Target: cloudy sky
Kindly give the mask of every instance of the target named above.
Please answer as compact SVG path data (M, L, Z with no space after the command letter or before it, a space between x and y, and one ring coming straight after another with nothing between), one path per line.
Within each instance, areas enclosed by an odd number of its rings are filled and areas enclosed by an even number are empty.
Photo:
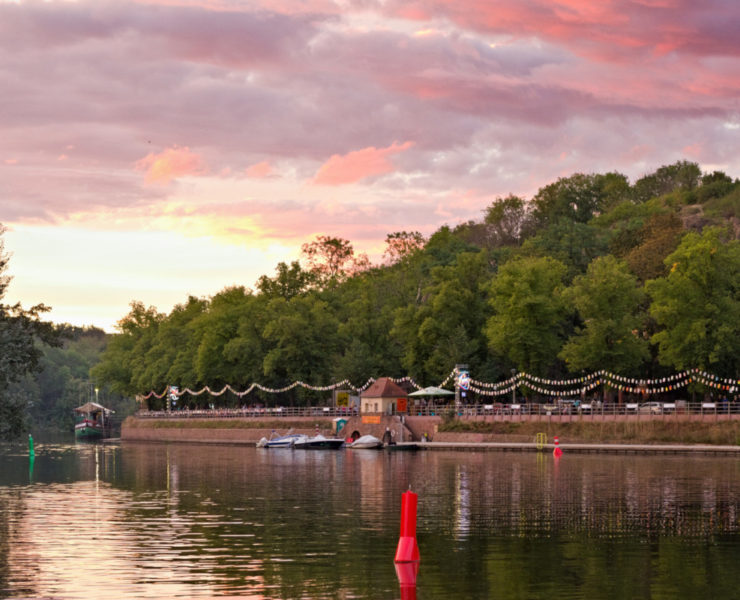
M325 234L343 237L378 261L388 233L414 229L428 235L442 225L477 219L496 197L514 193L530 198L540 186L575 173L620 171L633 180L662 166L683 159L697 162L705 172L716 169L740 177L740 4L735 0L146 0L0 1L0 217L13 280L4 301L52 305L51 320L101 326L111 331L135 299L166 312L189 295L209 296L232 284L252 287L260 274L272 275L278 262L298 259L301 245Z

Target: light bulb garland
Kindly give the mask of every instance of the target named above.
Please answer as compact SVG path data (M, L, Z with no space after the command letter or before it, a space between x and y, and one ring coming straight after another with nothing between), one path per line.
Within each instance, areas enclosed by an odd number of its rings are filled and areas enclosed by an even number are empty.
M740 379L723 378L699 369L691 369L665 377L653 379L643 379L631 378L602 370L578 378L558 379L546 379L523 372L518 372L508 379L500 382L485 382L469 379L469 390L483 396L505 396L522 387L546 396L568 396L584 394L602 385L629 393L652 394L664 393L683 388L695 382L711 388L733 393L740 391ZM227 384L220 390L216 391L207 386L195 391L188 388L181 390L169 385L160 395L153 390L139 399L145 400L152 397L161 399L168 395L174 399L186 395L197 396L207 393L215 397L221 396L228 391L240 398L248 395L256 389L269 394L284 393L299 387L319 392L348 388L360 394L375 382L376 378L370 378L362 386L355 386L347 379L326 386L314 386L299 380L281 388L272 388L253 382L247 389L240 391ZM455 367L438 387L445 388L453 379L456 385L461 372ZM418 390L422 387L410 376L389 379L398 384L407 383Z

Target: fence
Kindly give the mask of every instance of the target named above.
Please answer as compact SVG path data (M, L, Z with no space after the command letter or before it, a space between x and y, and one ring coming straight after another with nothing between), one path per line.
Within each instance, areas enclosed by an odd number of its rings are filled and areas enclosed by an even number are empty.
M547 404L536 403L508 404L474 404L462 405L446 404L419 406L413 408L407 413L392 413L413 416L446 416L469 418L482 418L491 417L497 420L541 420L556 417L561 420L589 419L598 420L625 418L635 419L648 418L677 418L683 415L720 418L726 416L740 415L740 402L698 402L678 401L669 403L651 402L641 404L635 403L616 404L604 402ZM138 418L199 418L277 418L318 417L329 418L358 416L357 410L344 407L314 407L263 407L219 408L202 410L142 411L137 412Z

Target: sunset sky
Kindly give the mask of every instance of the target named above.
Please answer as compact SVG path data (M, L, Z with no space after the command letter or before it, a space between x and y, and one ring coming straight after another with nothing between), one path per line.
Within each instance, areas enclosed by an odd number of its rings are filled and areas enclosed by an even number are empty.
M167 312L190 295L206 298L235 283L252 288L260 274L273 275L278 262L299 259L301 245L323 234L342 237L378 262L388 233L418 230L427 236L442 225L480 219L495 198L513 193L530 198L540 186L575 173L620 171L632 180L678 160L696 161L704 171L721 170L740 177L740 4L735 0L308 0L0 1L0 216L13 279L4 303L49 304L51 320L113 329L135 299Z

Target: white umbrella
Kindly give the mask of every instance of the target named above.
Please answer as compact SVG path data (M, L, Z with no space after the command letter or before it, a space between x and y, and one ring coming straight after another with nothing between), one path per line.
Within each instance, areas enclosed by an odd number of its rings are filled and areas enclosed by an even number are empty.
M426 397L443 396L447 396L454 395L455 392L438 387L430 386L408 394L408 396L413 397Z

